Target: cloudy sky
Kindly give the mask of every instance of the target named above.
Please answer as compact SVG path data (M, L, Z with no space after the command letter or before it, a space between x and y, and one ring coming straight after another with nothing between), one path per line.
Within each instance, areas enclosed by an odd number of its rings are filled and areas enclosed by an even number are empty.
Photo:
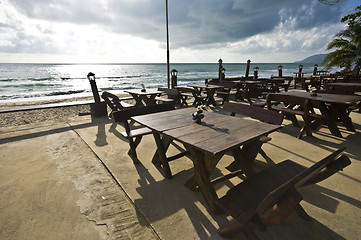
M166 63L165 0L4 0L0 0L0 62L83 63ZM341 17L354 11L354 7L361 4L361 0L342 0L333 6L323 4L316 0L173 0L169 0L170 61L174 63L178 62L217 62L220 57L226 62L245 62L250 59L254 62L294 62L314 54L325 53L325 47L337 32L346 26L340 23Z

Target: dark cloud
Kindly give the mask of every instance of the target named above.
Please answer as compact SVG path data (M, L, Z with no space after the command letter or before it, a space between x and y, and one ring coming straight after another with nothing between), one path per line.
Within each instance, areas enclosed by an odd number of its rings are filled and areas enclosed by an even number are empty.
M184 47L195 48L205 48L211 46L225 45L230 42L236 42L261 33L272 32L278 25L287 23L288 30L305 30L329 25L339 22L342 15L342 8L338 6L330 6L322 4L316 0L281 0L275 1L263 0L169 0L169 25L172 48ZM147 39L153 39L161 42L165 42L165 1L155 0L102 0L74 1L66 0L10 0L12 4L21 12L31 18L44 19L56 22L66 22L78 24L97 24L110 31L137 36ZM344 0L341 4L346 4L349 0Z

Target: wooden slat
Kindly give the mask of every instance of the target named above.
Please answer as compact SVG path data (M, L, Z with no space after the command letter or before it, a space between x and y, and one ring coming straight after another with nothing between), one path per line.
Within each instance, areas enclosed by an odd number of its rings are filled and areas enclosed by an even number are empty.
M328 94L318 93L317 96L311 96L311 93L307 92L304 92L299 91L295 92L287 92L272 94L273 95L286 95L293 96L310 99L311 100L320 101L330 103L341 104L345 104L352 105L359 101L361 101L361 96L359 95L354 95L334 94Z
M203 149L213 154L217 154L225 152L234 147L242 145L248 142L270 133L279 129L281 126L272 125L268 125L266 129L257 124L263 124L261 123L257 123L252 127L240 129L237 131L233 131L231 135L225 135L210 139L196 144L196 147Z
M190 126L186 126L163 132L167 136L173 137L182 142L193 146L198 149L201 149L212 154L218 154L226 151L236 146L242 145L242 144L274 131L280 128L280 126L267 124L260 122L242 119L242 120L231 117L229 117L230 119L218 124L211 126L204 124L194 124Z
M283 120L283 115L273 111L241 103L235 103L225 102L222 110L227 111L233 113L240 114L246 116L265 122L274 124L281 125Z
M144 127L145 128L141 128L135 129L130 131L130 135L128 136L129 135L125 132L121 132L122 136L126 137L127 138L132 137L136 137L145 135L153 133L152 132L152 130L148 128Z
M127 108L116 111L113 112L113 116L116 121L119 122L130 119L131 117L135 116L148 114L157 112L166 111L174 109L174 103L167 103L163 104L156 104L148 106L142 107Z

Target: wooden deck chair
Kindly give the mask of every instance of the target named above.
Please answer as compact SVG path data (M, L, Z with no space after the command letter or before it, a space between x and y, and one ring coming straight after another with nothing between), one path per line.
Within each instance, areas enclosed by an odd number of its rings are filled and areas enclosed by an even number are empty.
M277 112L268 110L258 107L241 103L225 102L223 108L223 110L231 113L231 116L235 116L237 114L253 118L254 119L259 120L266 123L277 125L281 125L284 117L283 115ZM263 144L271 140L271 138L267 136L262 136L259 141L254 150L250 155L249 159L253 161L259 152L264 158L267 159L267 155L261 148ZM231 166L236 164L236 161L226 168L232 171L237 170Z
M144 127L139 128L135 129L131 129L128 121L129 121L131 117L136 116L159 112L171 110L175 110L174 102L169 103L158 104L142 107L124 108L113 112L113 116L115 121L119 123L123 123L125 130L126 131L121 133L128 141L130 146L130 150L128 151L128 155L130 155L134 163L140 163L136 153L136 148L139 144L143 136L152 133L151 129Z
M294 209L303 219L310 219L310 218L299 203L303 197L297 192L297 188L319 182L329 177L340 170L351 164L349 158L344 155L340 157L339 156L345 148L341 148L315 164L308 168L289 160L284 161L257 173L229 190L229 191L215 203L235 219L236 223L218 230L219 234L224 237L231 237L238 233L243 232L249 240L259 239L253 230L258 230L265 231L268 226L277 225L282 225L286 219Z

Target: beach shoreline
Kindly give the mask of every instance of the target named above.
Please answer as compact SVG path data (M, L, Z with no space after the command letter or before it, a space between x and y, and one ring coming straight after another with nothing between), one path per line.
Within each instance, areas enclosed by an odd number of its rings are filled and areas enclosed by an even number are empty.
M85 115L90 114L90 105L80 105L76 106L72 106L42 109L16 112L0 113L0 127L18 126L30 124L47 121L64 121L69 118L75 117L81 115ZM0 108L14 107L21 106L39 105L55 103L72 102L82 101L87 100L91 100L94 98L91 96L87 97L81 97L67 98L51 99L30 101L8 102L0 102ZM121 94L120 97L127 95L125 94Z

